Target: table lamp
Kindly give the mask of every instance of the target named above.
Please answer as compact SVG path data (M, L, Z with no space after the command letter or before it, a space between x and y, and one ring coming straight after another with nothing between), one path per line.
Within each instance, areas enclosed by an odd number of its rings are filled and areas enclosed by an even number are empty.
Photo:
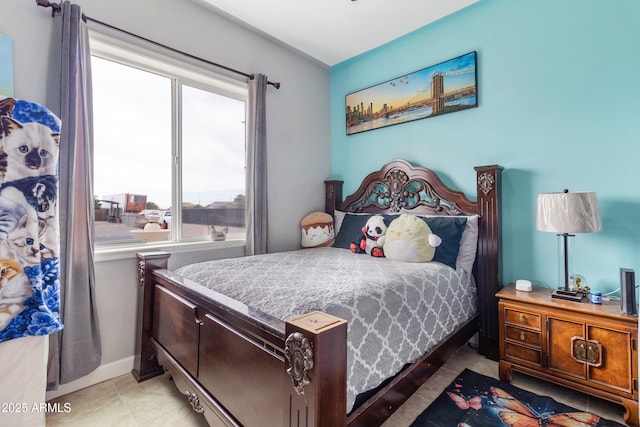
M569 238L573 237L575 233L583 233L600 232L602 228L596 194L592 192L569 192L565 188L564 192L554 193L542 193L537 196L537 203L536 226L537 230L557 233L560 240L560 247L563 279L563 283L552 293L552 297L567 300L581 302L582 294L570 288L569 277L569 257L568 250Z

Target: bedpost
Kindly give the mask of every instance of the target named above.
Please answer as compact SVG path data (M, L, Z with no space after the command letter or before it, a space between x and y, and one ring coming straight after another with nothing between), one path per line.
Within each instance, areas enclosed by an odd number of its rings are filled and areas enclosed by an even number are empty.
M155 357L155 352L150 343L152 323L153 293L152 272L157 269L166 269L168 264L169 252L155 251L157 252L137 253L138 263L138 282L137 327L134 366L132 373L138 382L146 380L163 373L163 369L158 363Z
M497 165L475 167L477 174L477 194L478 212L481 217L481 225L479 231L477 266L476 276L480 309L480 316L479 352L488 358L498 360L499 352L498 307L496 295L500 287L501 266L501 196L501 172L503 168Z
M325 185L325 212L333 216L335 210L339 208L343 200L342 195L343 181L339 180L328 180L324 181Z
M338 427L346 425L347 349L346 345L347 321L322 312L316 311L287 320L285 330L285 347L284 418L286 426L307 427L322 427L327 426Z

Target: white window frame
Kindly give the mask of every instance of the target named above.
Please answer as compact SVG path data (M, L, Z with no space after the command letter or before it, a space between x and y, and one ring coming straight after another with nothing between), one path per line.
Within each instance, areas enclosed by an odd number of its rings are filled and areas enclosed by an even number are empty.
M173 251L189 250L193 247L211 246L216 247L236 247L245 245L246 236L243 232L236 235L227 235L227 240L214 242L202 239L182 239L182 210L177 207L182 207L181 133L181 103L176 101L181 99L181 85L186 85L243 101L248 106L248 83L214 71L212 66L191 59L149 43L124 35L116 36L91 29L89 33L91 50L91 55L153 73L170 79L172 83L172 166L172 224L180 224L180 227L171 227L171 236L169 241L141 243L137 242L100 243L95 246L97 255L104 260L119 258L123 254L142 249L159 249L173 247Z

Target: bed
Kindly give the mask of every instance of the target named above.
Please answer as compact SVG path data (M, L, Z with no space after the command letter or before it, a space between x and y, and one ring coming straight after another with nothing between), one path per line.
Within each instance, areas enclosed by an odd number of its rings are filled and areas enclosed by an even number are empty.
M381 424L462 345L478 332L479 353L496 360L498 351L497 302L500 268L500 166L476 167L476 202L445 185L433 171L398 159L367 175L356 192L342 201L342 181L325 181L325 211L336 218L336 230L366 214L397 215L407 213L433 218L463 219L465 234L470 223L476 223L477 243L471 259L463 263L459 256L450 267L438 263L409 263L375 258L332 247L207 262L169 272L167 252L138 253L139 309L139 329L133 374L139 382L169 370L176 384L196 412L202 412L211 426L369 426ZM433 290L422 290L420 283L427 281L442 282ZM371 327L375 322L387 325L384 334ZM374 296L357 294L356 289L371 288ZM267 296L253 297L259 288L266 288ZM307 301L297 290L312 289ZM285 270L268 272L285 263ZM373 337L383 336L382 344L377 344ZM400 299L399 306L385 305ZM387 284L380 278L391 274ZM312 273L304 272L303 267L310 266ZM247 273L253 267L260 273ZM422 293L425 303L416 296ZM407 330L392 330L401 326Z

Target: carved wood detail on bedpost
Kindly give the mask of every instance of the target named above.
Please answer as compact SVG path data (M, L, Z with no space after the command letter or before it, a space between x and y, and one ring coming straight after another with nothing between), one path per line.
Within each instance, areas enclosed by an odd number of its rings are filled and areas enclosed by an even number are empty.
M328 180L324 181L325 185L325 212L333 216L336 209L338 209L342 201L343 193L342 195L343 185L343 181L339 180Z
M163 369L158 363L155 356L155 352L150 342L153 314L153 295L152 272L157 269L166 269L168 265L168 259L171 255L167 252L157 251L155 252L137 253L138 263L138 280L137 327L134 366L132 373L138 382L146 380L163 373Z
M325 313L316 311L286 321L285 334L286 340L285 344L284 417L285 426L301 427L346 426L346 415L347 350L346 345L347 323L343 320Z
M500 286L501 267L501 196L501 174L503 167L496 165L475 167L477 174L477 194L478 212L481 217L481 226L479 230L478 251L476 266L476 279L478 283L478 299L481 307L480 314L480 334L479 339L480 353L493 360L498 360L499 354L498 305L495 295L498 291Z

